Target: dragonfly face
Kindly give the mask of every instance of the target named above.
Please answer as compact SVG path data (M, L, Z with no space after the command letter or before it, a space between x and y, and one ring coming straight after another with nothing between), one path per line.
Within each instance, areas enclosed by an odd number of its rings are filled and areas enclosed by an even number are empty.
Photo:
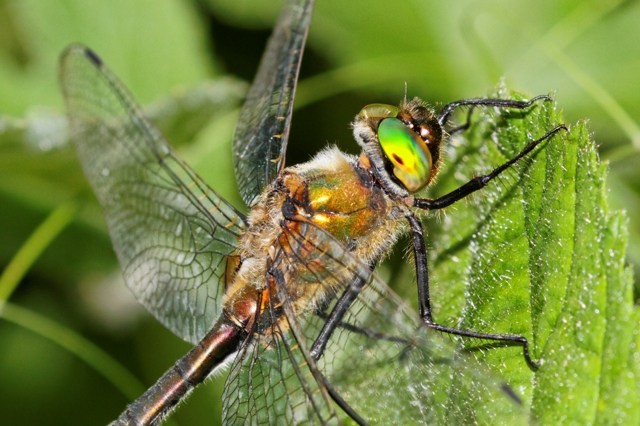
M326 149L306 164L283 168L296 79L313 6L312 0L289 1L285 6L241 115L235 134L233 152L239 191L251 210L246 218L197 176L174 152L143 114L130 95L94 52L77 45L67 49L61 59L60 76L75 145L84 169L101 203L127 285L146 308L177 335L197 345L139 399L130 405L114 424L155 425L196 385L228 360L232 361L223 399L224 424L318 423L335 425L348 418L359 424L454 423L523 423L517 402L471 358L463 357L430 329L466 336L522 343L529 363L527 340L521 336L486 334L440 326L431 319L425 246L421 225L410 208L436 209L445 207L480 188L563 126L557 127L528 146L509 163L439 199L421 199L410 195L432 182L439 168L443 127L454 108L465 104L526 109L536 98L528 102L491 99L471 99L450 104L437 114L416 99L396 107L375 104L364 108L354 122L354 136L364 150L360 157L347 156L336 149ZM418 316L371 272L401 232L412 233L420 311ZM498 407L494 414L485 412L488 403Z

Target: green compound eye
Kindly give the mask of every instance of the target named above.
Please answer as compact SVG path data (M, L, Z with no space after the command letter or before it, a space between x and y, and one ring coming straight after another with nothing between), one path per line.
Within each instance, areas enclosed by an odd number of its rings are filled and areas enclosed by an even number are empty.
M394 175L402 182L409 192L416 192L423 188L428 182L431 174L432 162L432 157L426 145L418 135L397 118L386 118L380 124L378 128L378 138L382 148L388 158L394 166Z

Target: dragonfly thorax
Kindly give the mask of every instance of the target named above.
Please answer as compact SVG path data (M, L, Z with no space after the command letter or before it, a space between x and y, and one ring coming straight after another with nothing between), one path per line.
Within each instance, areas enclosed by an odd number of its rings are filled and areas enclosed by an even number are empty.
M309 272L305 247L293 247L290 241L308 240L321 247L327 241L315 241L309 235L319 228L325 230L320 238L334 238L344 244L348 250L365 263L372 264L385 254L403 229L403 221L399 221L407 207L389 197L366 166L355 157L344 154L334 147L322 151L310 161L287 169L260 198L249 214L249 225L241 239L241 251L233 258L240 260L227 265L233 272L229 273L224 305L229 315L246 327L255 313L269 308L263 304L267 288L272 303L279 304L272 299L277 293L266 279L273 264L280 264L290 302L297 315L316 308L335 295L335 289ZM287 262L281 262L281 257L287 257Z

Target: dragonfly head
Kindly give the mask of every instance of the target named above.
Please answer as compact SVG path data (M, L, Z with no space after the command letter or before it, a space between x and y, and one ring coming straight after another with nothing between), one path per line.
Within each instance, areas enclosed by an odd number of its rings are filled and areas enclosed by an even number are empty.
M361 110L353 124L355 137L374 166L374 171L386 186L401 196L417 192L433 181L438 170L443 131L433 110L416 98L397 107L384 104L369 104Z

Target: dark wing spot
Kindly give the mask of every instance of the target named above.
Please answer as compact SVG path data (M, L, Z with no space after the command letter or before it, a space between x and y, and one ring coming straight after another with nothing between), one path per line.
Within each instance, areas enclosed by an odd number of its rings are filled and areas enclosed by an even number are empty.
M88 48L85 48L85 53L88 58L97 66L99 67L102 65L102 61L95 52Z
M400 157L396 154L392 154L393 157L396 162L401 165L404 165L404 162L401 157Z

